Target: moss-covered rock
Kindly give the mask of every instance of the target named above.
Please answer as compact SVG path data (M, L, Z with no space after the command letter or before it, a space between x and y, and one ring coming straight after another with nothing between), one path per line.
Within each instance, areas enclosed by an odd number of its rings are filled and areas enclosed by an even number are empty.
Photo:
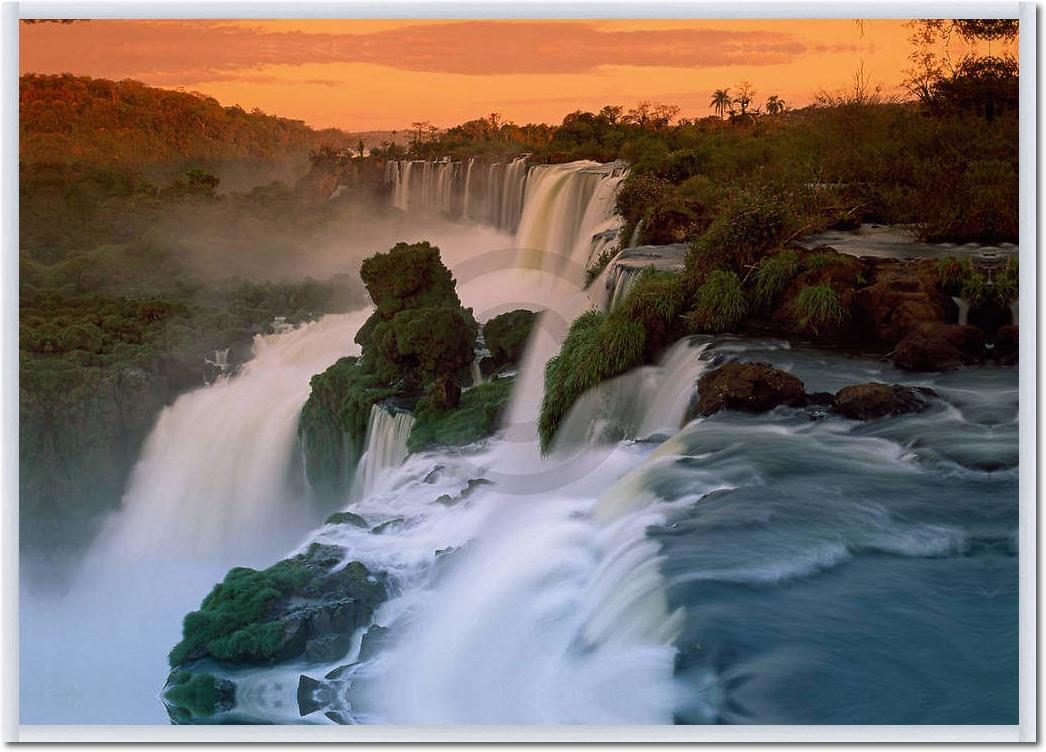
M521 359L537 316L535 312L523 308L495 316L483 326L483 337L493 363L495 371L518 363Z
M461 393L460 402L455 409L441 410L425 402L420 403L415 423L408 440L408 449L413 452L441 445L462 445L471 443L491 435L497 430L501 416L509 401L513 379L501 378L474 387Z
M324 524L329 525L350 525L362 528L368 528L369 526L365 519L359 515L348 511L333 513L327 517Z
M200 609L187 614L184 620L182 640L170 651L169 662L174 668L208 657L227 663L255 665L291 659L310 653L310 645L332 633L348 632L369 624L374 611L387 597L384 573L370 571L362 563L353 561L341 568L343 552L339 547L314 544L304 552L261 571L240 567L232 569L202 602Z

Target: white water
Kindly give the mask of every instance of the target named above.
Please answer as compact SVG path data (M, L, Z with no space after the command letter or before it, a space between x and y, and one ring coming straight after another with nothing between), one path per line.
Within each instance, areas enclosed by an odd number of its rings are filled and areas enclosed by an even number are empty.
M309 539L340 543L351 557L390 574L398 595L381 608L376 621L394 629L394 641L374 662L362 665L344 702L352 717L369 722L670 723L676 701L671 643L679 620L667 610L658 560L659 548L645 536L648 527L663 521L664 510L642 488L642 474L663 458L650 456L650 446L583 445L540 458L535 427L545 362L558 348L568 322L592 301L581 289L592 234L609 221L614 192L600 187L621 173L584 163L554 170L533 191L523 169L511 180L527 183L519 233L540 241L536 268L498 270L519 307L545 307L524 359L504 432L481 450L405 456L410 417L373 412L357 492L346 502L372 526L392 522L378 534L346 525L325 527ZM66 666L85 683L108 661L129 661L106 704L121 723L143 718L143 704L161 711L159 701L141 687L161 687L166 671L161 654L177 640L181 616L193 608L229 565L272 563L274 544L290 551L309 505L294 469L296 419L313 375L356 348L351 339L368 314L360 311L257 340L254 357L237 375L182 397L164 413L149 438L119 514L98 548L92 582L77 591L99 617L89 644L73 643L78 654L55 656L42 686L57 686L54 674ZM250 672L250 705L271 720L292 720L293 685L284 669ZM485 278L458 279L463 303L488 311L505 302L505 289ZM410 175L420 164L402 163L388 169L404 207L411 203ZM420 195L444 196L447 184L432 167ZM66 619L53 615L33 620L58 627ZM83 682L67 692L68 699L91 690ZM52 702L43 717L68 717ZM461 250L444 252L451 265L462 260ZM135 693L134 702L120 705L119 691ZM492 481L467 493L470 479Z
M334 315L283 334L256 337L252 359L236 375L182 396L161 414L144 447L129 484L121 509L101 538L100 547L112 547L128 557L156 556L161 551L185 557L227 560L257 549L258 539L278 535L289 543L303 530L301 520L308 500L288 504L288 500L301 495L300 483L290 473L295 455L298 414L309 392L309 380L344 355L359 353L352 336L369 314L368 310L350 314Z
M956 304L958 309L958 318L957 323L960 325L966 325L968 322L968 317L970 306L968 301L962 298L953 296L952 299Z
M408 454L407 441L415 422L413 415L400 411L394 412L379 405L373 405L369 416L364 451L361 457L354 477L352 498L364 498L374 493L387 483L391 474L402 465Z

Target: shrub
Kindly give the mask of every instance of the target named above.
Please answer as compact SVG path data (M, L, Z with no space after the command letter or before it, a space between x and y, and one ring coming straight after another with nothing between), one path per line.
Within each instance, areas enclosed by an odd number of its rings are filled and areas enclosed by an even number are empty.
M803 260L802 265L806 270L815 271L837 264L844 264L851 265L857 262L854 257L831 251L820 251L809 255Z
M969 270L969 265L961 262L953 257L946 257L935 262L934 267L938 280L938 286L949 295L958 295L962 288Z
M757 305L768 307L774 303L799 270L800 263L798 254L793 251L784 251L775 255L764 258L757 268L754 277L754 295Z
M513 379L501 378L474 387L463 392L458 407L447 411L419 408L414 425L408 439L408 448L411 453L439 445L460 445L469 444L491 435L497 430L500 418L510 398Z
M360 271L361 277L380 316L386 319L407 308L458 307L460 302L455 290L455 282L450 272L441 260L439 249L425 242L415 244L399 243L386 253L379 253L364 260Z
M483 328L483 339L497 367L501 367L519 362L523 354L537 315L534 311L520 309L498 315L486 322Z
M573 323L558 355L549 360L545 373L545 391L539 418L539 434L543 452L549 449L561 421L579 397L586 391L603 381L640 365L643 361L646 334L643 325L618 312L608 315L593 310L578 317Z
M754 189L739 193L721 208L706 231L692 243L686 258L687 272L699 283L715 269L731 267L738 272L780 242L787 224L787 211L782 199L769 191Z
M849 311L841 304L838 294L828 285L821 285L805 287L799 294L796 301L796 309L799 316L799 322L802 327L810 329L816 334L819 327L841 325L849 319Z
M717 270L712 272L698 290L695 308L688 317L692 326L701 331L720 332L731 330L743 319L749 309L740 281L734 272Z

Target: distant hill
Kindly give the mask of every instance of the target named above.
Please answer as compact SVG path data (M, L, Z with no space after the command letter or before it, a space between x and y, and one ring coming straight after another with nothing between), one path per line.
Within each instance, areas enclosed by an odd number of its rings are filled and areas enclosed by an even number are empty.
M302 121L272 116L256 109L249 113L238 106L223 106L215 99L206 95L154 88L133 80L116 81L80 76L27 74L20 77L20 157L23 164L67 165L81 163L140 168L161 164L215 164L229 162L266 163L304 155L324 144L340 149L356 145L358 138L337 129L313 130Z

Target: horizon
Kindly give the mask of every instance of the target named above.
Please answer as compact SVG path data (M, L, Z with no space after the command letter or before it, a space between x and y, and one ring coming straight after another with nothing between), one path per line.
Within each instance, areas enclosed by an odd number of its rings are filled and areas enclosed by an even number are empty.
M848 89L857 70L886 96L900 96L910 48L908 19L681 20L452 20L105 20L20 24L20 74L73 74L118 80L131 79L160 88L204 93L227 106L235 105L306 122L311 128L337 128L346 132L407 131L412 121L426 121L442 129L495 112L514 123L558 123L571 112L614 104L629 109L644 100L678 106L680 117L698 118L713 114L709 101L714 88L734 88L744 80L754 86L756 106L776 94L792 109L812 104L819 93Z

